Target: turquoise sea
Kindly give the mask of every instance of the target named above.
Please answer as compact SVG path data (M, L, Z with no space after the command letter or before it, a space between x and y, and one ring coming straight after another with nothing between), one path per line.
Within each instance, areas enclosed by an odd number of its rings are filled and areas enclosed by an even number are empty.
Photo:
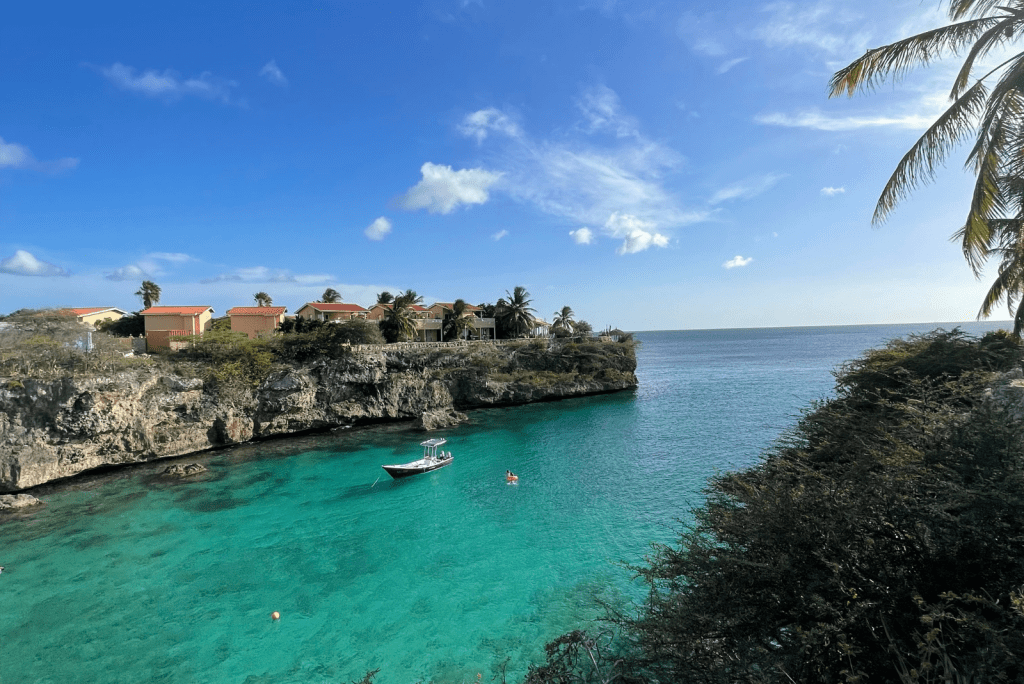
M512 682L543 656L543 643L600 615L597 600L620 604L642 595L621 564L641 561L653 542L672 542L679 519L701 501L701 485L712 472L749 465L812 401L829 396L835 366L893 337L933 329L936 324L659 332L640 333L638 391L473 413L469 423L442 433L456 458L449 468L401 481L391 481L379 465L418 458L423 435L402 425L362 428L250 445L181 460L204 462L211 472L192 482L165 482L155 476L166 462L110 471L37 493L48 505L27 515L0 517L0 662L0 684L99 682L307 683L357 681L366 670L380 668L377 684L489 681L504 669ZM506 468L520 475L519 485L505 484ZM1000 324L964 324L973 334Z

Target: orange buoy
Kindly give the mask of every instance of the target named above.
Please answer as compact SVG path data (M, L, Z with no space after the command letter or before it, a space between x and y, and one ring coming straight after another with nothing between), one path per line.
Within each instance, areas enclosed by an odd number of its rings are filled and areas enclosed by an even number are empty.
M271 616L272 620L279 620L280 618L280 613L276 611L275 611L271 613Z

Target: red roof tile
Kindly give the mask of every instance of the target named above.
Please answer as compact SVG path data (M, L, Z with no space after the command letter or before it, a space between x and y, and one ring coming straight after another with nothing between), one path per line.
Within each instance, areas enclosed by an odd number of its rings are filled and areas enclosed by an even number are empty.
M226 312L227 316L236 315L248 315L277 316L282 314L286 311L286 307L234 307Z
M368 310L356 304L340 303L309 302L299 309L307 306L319 311L328 312L364 312Z
M75 308L69 309L77 316L87 315L106 311L119 310L114 307L86 307L84 308Z
M209 310L212 311L212 306L153 306L141 312L141 315L197 315Z

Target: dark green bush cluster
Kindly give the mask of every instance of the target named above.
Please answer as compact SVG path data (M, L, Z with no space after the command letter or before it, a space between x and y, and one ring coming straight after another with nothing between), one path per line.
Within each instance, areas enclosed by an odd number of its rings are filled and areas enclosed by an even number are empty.
M377 325L361 319L355 319L341 323L335 323L301 319L295 319L282 326L282 334L273 339L275 352L281 359L300 362L320 357L337 358L347 355L349 351L345 345L352 344L384 344L384 340Z
M619 650L605 656L597 670L602 681L737 683L742 682L1024 682L1024 431L1018 419L984 396L993 372L1020 364L1019 344L1001 333L975 340L954 329L896 341L845 366L837 374L837 397L815 407L752 468L711 478L706 490L707 499L675 544L657 546L645 565L633 569L649 586L648 598L636 615L613 618L622 632ZM585 671L562 668L545 678L543 667L531 670L532 682L584 681Z
M249 339L245 333L234 332L223 330L210 330L200 338L195 338L188 347L180 351L174 360L197 362L205 379L214 381L218 386L236 386L240 388L256 388L269 374L275 361L275 354L269 341L262 339Z

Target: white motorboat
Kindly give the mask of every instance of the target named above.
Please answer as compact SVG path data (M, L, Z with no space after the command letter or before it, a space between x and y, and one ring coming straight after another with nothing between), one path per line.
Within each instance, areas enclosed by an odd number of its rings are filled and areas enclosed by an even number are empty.
M446 443L445 438L432 438L421 443L424 449L423 458L403 464L383 465L382 467L392 478L396 479L435 470L451 464L453 457L450 452L438 452L438 448Z

